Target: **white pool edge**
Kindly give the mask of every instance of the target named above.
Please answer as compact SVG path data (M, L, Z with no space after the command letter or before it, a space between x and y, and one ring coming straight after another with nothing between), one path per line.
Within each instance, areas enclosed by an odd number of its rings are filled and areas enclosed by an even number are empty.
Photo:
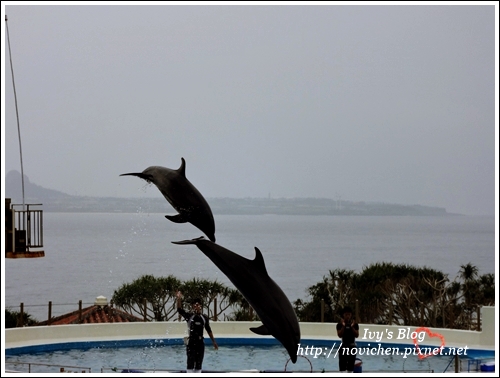
M180 339L186 335L186 324L182 322L170 322L161 322L111 323L10 328L5 330L4 350L41 345L60 344L74 342L84 342L156 339ZM427 328L430 332L442 335L445 341L445 346L460 348L466 347L476 350L496 350L496 341L495 306L482 307L482 331L471 331L440 328ZM414 343L410 335L421 327L365 324L360 323L360 331L359 342L408 345ZM300 322L301 338L304 346L317 340L322 341L341 342L336 335L335 323L320 323ZM224 322L210 322L215 338L265 338L252 333L249 328L260 325L260 322ZM425 333L425 339L420 345L440 346L442 341L439 337L431 337ZM377 335L373 340L362 336Z

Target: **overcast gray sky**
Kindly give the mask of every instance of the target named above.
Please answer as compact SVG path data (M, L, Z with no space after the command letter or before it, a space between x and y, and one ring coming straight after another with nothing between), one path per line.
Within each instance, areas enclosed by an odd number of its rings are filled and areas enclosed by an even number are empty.
M25 175L36 184L75 195L133 197L162 195L155 187L144 188L144 181L130 177L118 177L121 173L141 171L154 164L176 169L185 157L187 177L205 197L320 197L445 207L448 212L494 215L497 179L498 141L495 124L496 100L495 25L498 29L494 5L424 6L385 6L291 5L285 6L117 5L11 5L2 3L2 21L7 15L19 111ZM3 61L4 118L2 125L5 172L20 169L18 134L8 49L4 42ZM3 42L7 41L2 24Z

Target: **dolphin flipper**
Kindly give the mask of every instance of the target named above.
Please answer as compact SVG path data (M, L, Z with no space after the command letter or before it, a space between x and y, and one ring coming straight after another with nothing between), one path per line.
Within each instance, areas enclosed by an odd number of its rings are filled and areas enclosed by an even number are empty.
M165 219L166 218L171 221L175 223L184 223L188 222L188 221L185 216L182 215L182 214L179 214L175 215L165 215Z
M205 239L204 236L200 236L202 237L195 238L195 239L179 241L172 241L173 244L183 245L188 244L196 244L197 241L203 240Z
M259 335L271 335L271 334L265 325L261 325L260 327L255 327L249 328L251 331Z

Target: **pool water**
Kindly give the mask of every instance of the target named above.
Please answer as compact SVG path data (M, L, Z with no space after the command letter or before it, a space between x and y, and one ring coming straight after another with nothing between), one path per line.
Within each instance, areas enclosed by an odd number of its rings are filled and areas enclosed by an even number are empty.
M186 369L186 350L184 345L163 344L160 340L146 347L95 347L88 349L70 349L44 352L40 353L25 353L6 356L6 368L16 370L26 371L27 367L17 366L10 363L15 361L47 364L56 366L45 366L35 365L31 366L31 372L59 372L59 366L77 366L85 368L90 368L92 373L120 371L126 369L151 371L180 371ZM334 352L330 356L322 355L314 359L314 355L299 356L295 365L291 362L285 349L280 345L219 345L219 350L214 350L211 344L207 342L203 367L203 371L236 371L256 369L260 371L276 372L291 371L317 372L328 371L338 371L338 359L334 357ZM405 358L401 355L381 356L365 355L357 357L363 361L361 367L363 372L372 371L413 371L428 372L432 370L437 373L442 373L449 364L448 372L453 372L454 364L449 365L451 356L436 356L420 359L416 356L409 356Z

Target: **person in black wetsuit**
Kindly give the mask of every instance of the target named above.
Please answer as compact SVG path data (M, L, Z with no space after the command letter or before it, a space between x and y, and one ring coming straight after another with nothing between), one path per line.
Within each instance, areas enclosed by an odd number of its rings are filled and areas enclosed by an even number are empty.
M359 326L352 317L352 309L348 306L343 308L341 313L342 319L338 322L336 328L338 337L342 338L342 343L338 352L339 358L339 371L353 372L356 358L356 345L355 340L359 335Z
M192 312L186 312L182 307L181 299L182 295L179 291L177 294L177 312L185 319L188 324L189 335L189 340L186 347L187 359L187 372L201 373L204 356L205 347L203 333L203 329L206 330L212 342L215 349L217 350L218 346L211 329L208 316L201 313L201 300L195 299L192 304Z

